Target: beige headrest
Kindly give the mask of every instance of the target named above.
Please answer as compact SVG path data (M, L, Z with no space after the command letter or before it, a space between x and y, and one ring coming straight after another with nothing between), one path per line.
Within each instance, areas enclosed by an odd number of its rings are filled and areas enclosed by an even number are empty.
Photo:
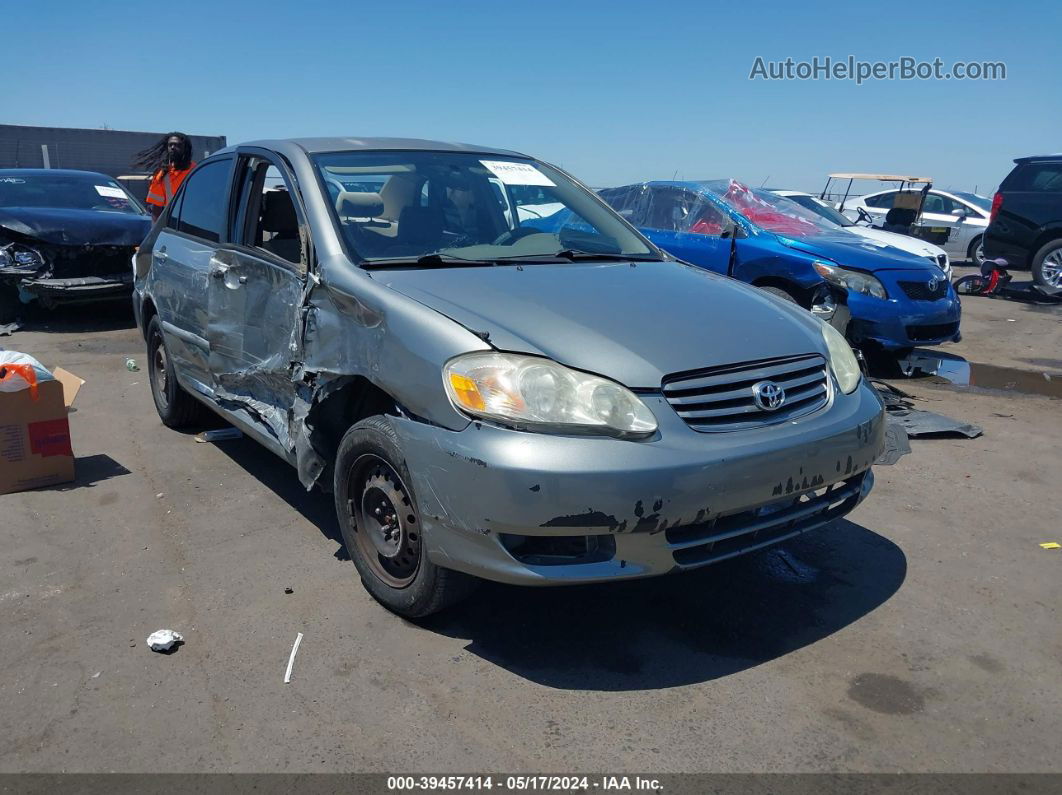
M381 215L384 208L384 203L379 193L350 191L340 193L336 200L337 211L341 216L365 218L373 218Z

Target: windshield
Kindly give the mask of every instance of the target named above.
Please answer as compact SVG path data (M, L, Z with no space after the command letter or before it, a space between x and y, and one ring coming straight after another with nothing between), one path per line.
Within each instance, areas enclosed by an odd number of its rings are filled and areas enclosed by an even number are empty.
M778 234L793 237L811 237L836 231L836 224L789 199L761 189L753 189L735 180L720 180L704 183L703 187L720 198L735 211L760 228Z
M599 200L557 170L537 161L494 155L423 151L340 152L317 155L314 160L346 243L363 262L406 261L434 256L441 261L465 260L481 262L558 257L572 259L579 255L607 258L660 259L660 255Z
M87 174L14 174L9 172L0 176L0 207L19 207L75 209L138 214L143 214L142 208L116 181L103 175Z
M816 214L822 218L835 224L842 227L850 227L856 225L834 208L824 204L813 196L807 195L796 195L784 197L794 202Z
M953 191L953 195L983 210L987 213L991 211L991 199L973 193Z

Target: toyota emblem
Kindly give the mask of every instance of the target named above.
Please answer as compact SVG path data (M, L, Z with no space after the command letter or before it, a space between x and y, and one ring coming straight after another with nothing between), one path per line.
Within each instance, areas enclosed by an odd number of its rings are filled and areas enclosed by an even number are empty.
M781 386L772 381L766 380L757 383L753 385L752 390L753 398L756 405L761 409L765 411L774 411L780 408L785 402L785 391Z

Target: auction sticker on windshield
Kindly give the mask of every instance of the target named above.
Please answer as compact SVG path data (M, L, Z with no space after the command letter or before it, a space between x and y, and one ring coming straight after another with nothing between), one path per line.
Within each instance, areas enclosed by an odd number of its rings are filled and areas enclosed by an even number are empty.
M107 186L95 185L95 188L99 195L110 198L118 198L125 199L127 195L119 188Z
M555 183L551 181L548 177L532 165L528 163L520 163L508 161L496 161L480 160L481 164L489 170L506 185L526 185L555 187Z

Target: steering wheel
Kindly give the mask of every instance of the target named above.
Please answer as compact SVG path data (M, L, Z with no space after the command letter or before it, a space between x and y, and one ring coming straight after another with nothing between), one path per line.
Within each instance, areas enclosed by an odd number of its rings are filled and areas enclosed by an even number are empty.
M870 224L873 224L873 217L862 207L857 207L857 221L864 221Z
M492 245L507 245L530 235L542 233L542 230L526 227L518 227L502 234L492 242Z

